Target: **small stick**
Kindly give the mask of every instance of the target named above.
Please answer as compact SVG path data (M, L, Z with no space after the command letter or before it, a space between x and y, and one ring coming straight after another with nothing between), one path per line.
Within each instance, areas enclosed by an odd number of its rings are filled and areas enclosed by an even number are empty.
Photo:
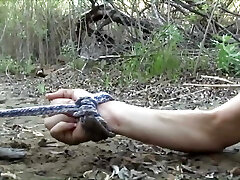
M186 83L182 85L185 86L190 86L201 87L205 87L220 88L240 88L240 84L198 84Z
M197 70L199 62L200 62L200 58L203 51L206 39L208 32L209 29L212 21L215 10L218 4L218 1L217 1L214 6L213 8L209 19L208 22L204 35L203 39L200 44L200 48L196 62L196 65L195 63L193 74L196 75Z
M218 80L232 84L233 84L235 83L231 81L224 78L219 77L217 76L213 76L203 75L200 77L205 78L206 78Z

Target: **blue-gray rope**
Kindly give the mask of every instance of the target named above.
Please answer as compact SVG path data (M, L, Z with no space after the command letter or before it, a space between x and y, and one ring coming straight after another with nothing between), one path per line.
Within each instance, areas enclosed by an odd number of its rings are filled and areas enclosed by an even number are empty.
M6 117L29 116L46 115L63 114L67 114L77 118L81 121L82 125L90 139L94 141L98 141L104 139L108 137L112 137L115 135L108 127L104 119L100 115L97 110L97 106L108 101L112 101L113 100L112 96L104 92L102 92L93 94L93 97L83 97L77 100L75 104L57 105L51 105L39 106L20 108L0 110L0 117Z

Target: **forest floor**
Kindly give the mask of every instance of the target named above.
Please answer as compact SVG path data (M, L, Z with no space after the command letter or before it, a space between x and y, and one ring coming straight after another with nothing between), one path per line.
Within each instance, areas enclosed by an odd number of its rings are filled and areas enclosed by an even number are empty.
M240 145L236 145L228 148L221 153L203 154L187 154L149 145L120 136L97 143L91 142L86 143L75 146L69 146L61 143L51 138L44 126L42 117L19 117L15 118L5 118L0 121L0 130L1 136L0 147L24 148L27 152L27 156L20 160L8 161L10 160L0 160L1 179L48 180L67 179L65 180L80 179L140 179L144 180L157 179L239 179L240 171ZM159 79L155 79L148 83L124 86L112 85L111 88L107 87L108 91L118 99L129 103L141 106L163 109L205 109L212 108L227 101L230 98L237 94L237 89L221 88L185 87L182 84L186 82L191 83L223 83L217 80L202 78L191 78L187 76L174 83ZM1 75L0 84L0 109L19 107L23 107L40 105L49 103L44 97L43 88L47 92L55 90L59 88L85 88L91 91L96 91L107 88L98 85L99 75L92 73L91 77L84 76L78 72L73 71L67 68L63 68L51 73L45 78L35 77L29 77L25 79L12 76ZM239 79L230 79L236 83Z

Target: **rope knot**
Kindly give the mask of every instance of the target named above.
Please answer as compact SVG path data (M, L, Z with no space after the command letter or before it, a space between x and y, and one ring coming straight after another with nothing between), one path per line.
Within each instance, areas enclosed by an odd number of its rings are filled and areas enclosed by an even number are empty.
M113 99L109 94L102 92L98 93L97 93L92 97L83 97L79 98L76 102L76 104L79 108L79 111L75 112L73 115L74 117L78 117L81 123L84 130L91 140L96 142L101 140L106 139L109 137L114 137L115 135L108 127L106 122L105 121L98 112L97 109L98 104L100 104L113 100Z

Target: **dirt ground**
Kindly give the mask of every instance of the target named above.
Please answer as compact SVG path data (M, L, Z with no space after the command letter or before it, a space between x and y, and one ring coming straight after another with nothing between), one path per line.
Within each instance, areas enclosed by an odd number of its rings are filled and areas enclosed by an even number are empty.
M145 180L158 179L240 179L240 145L236 145L228 148L222 153L207 154L186 154L179 152L172 151L155 146L145 145L140 142L136 141L120 136L97 143L92 142L86 143L76 146L69 146L61 143L51 138L44 126L42 117L19 117L15 118L5 118L0 120L1 147L5 147L22 148L27 151L27 156L20 160L8 161L10 160L0 160L0 165L1 179L57 180L87 179L141 179ZM220 89L214 90L206 88L185 88L178 84L171 84L157 80L143 86L132 86L121 89L120 87L112 88L111 92L120 99L132 104L164 109L181 109L210 108L222 103L236 94L236 90L224 89ZM42 78L11 80L10 77L1 76L0 85L0 109L19 107L35 106L37 105L48 104L43 95L39 91L40 85L43 81L47 87L46 91L63 87L78 87L93 86L88 79L84 79L85 84L80 85L82 77L77 76L77 80L70 83L66 83L62 82L57 84L61 79L68 79L73 78L72 74L57 73L44 79ZM79 82L76 86L73 85L74 82ZM64 78L60 75L64 74Z

